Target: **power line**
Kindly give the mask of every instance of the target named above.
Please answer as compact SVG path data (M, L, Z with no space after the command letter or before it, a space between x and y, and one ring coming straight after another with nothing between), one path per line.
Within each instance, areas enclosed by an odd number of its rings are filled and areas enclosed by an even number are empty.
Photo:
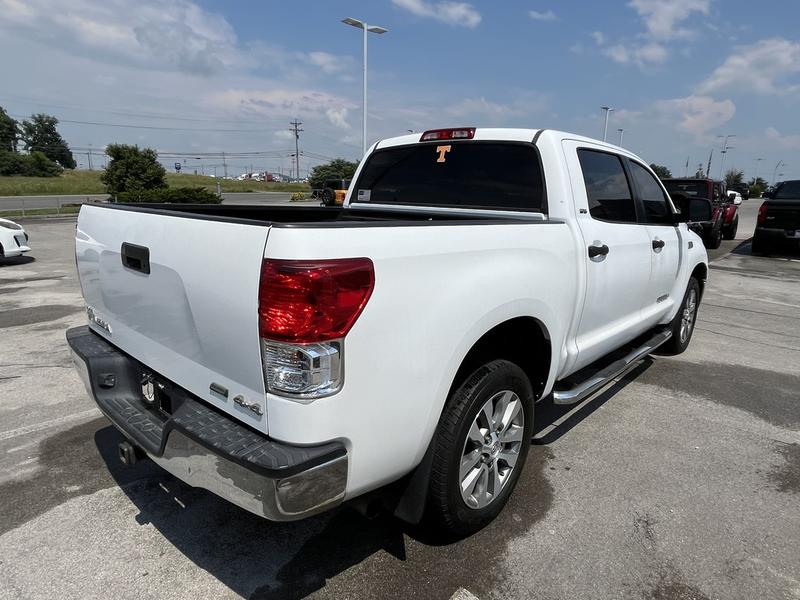
M86 121L63 119L59 119L59 122L74 124L123 128L154 130L179 131L241 133L269 132L280 131L280 128L260 129L234 129L212 128L185 128L128 124ZM13 117L25 119L27 115L12 114Z

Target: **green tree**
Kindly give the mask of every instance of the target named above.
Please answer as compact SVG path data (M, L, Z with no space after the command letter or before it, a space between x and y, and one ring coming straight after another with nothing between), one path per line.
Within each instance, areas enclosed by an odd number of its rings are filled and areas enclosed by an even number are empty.
M111 159L101 176L101 182L105 184L108 193L114 195L126 192L160 189L167 188L166 171L158 160L157 154L154 150L147 148L141 149L136 145L112 144L106 147L106 153Z
M18 125L17 121L10 117L2 107L0 107L0 151L16 152L16 148L18 136Z
M747 185L748 185L751 198L752 197L758 197L762 195L768 184L763 178L760 177L756 178L751 178Z
M73 170L76 166L76 162L66 142L57 130L58 119L52 116L40 113L32 116L30 121L24 120L22 124L22 138L25 148L29 152L41 152L49 159L58 163L65 168Z
M743 183L744 173L743 171L734 168L730 168L725 174L725 182L728 188L732 188L734 186L738 186Z
M662 179L671 178L672 176L670 169L664 166L655 164L651 162L650 167L659 178Z
M5 176L9 176L18 175L36 177L54 177L60 175L63 171L62 167L48 158L40 152L35 151L28 154L23 154L6 150L0 150L0 175Z
M351 179L359 163L339 158L333 160L329 163L313 167L309 176L309 183L312 188L322 188L325 180L332 179Z

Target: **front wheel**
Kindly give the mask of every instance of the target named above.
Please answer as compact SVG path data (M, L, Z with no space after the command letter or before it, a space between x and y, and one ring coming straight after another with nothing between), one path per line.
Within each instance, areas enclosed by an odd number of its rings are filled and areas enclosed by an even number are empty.
M720 247L723 236L722 226L721 226L716 230L712 229L709 233L708 237L705 241L705 246L709 249L717 249Z
M667 354L676 355L685 351L690 343L697 317L697 313L700 301L700 286L697 278L691 277L681 306L670 326L672 333L672 337L664 344L663 349Z
M532 387L526 375L517 365L505 360L496 360L485 364L475 371L448 399L435 436L433 462L429 484L428 515L438 526L449 533L461 536L476 532L492 521L504 507L517 482L525 463L532 435L534 409Z

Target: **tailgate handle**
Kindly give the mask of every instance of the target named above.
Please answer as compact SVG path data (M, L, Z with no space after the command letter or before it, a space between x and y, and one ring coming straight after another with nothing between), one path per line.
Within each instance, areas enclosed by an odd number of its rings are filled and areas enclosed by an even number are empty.
M123 265L129 269L150 275L149 248L125 242L121 246L121 257Z

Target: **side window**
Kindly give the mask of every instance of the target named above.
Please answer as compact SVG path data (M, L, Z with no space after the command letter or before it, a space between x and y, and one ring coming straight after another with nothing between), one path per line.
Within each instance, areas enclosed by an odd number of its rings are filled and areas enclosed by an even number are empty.
M714 201L718 201L721 197L721 193L720 184L718 183L714 183L713 186L713 199Z
M596 219L606 221L629 223L636 223L636 212L634 202L621 160L617 155L592 150L580 149L578 153L587 193L589 211L591 216Z
M651 173L641 165L635 162L630 161L631 172L637 188L640 199L644 208L644 219L646 223L655 224L673 224L672 212L669 206L665 195L661 187Z

